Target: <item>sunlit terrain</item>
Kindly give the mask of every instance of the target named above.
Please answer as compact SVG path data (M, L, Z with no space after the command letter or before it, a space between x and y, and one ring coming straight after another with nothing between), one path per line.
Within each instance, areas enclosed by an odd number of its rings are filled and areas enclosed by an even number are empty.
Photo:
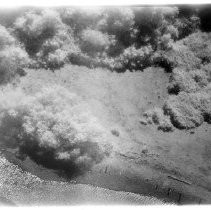
M211 202L211 154L211 131L210 127L211 117L211 49L210 32L204 32L200 22L201 18L195 7L186 8L170 7L129 7L109 8L103 7L90 9L82 8L25 8L6 14L2 12L0 23L0 162L0 203L11 205L50 205L101 204L198 204Z

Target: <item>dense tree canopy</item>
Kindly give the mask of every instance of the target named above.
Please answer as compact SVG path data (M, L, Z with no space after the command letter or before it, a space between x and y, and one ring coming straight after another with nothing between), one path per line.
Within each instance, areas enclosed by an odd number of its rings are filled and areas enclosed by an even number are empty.
M111 8L107 7L97 8L67 8L45 9L29 9L18 16L11 27L12 35L6 35L5 31L1 34L1 45L8 42L15 42L15 39L21 43L32 60L31 67L38 68L43 67L47 69L55 69L61 67L66 63L70 63L92 67L98 67L96 66L106 67L112 70L123 71L127 69L144 70L142 69L153 64L152 57L157 50L167 50L171 49L175 41L179 40L198 30L200 21L195 10L191 9L190 12L185 12L181 8L175 7L115 7ZM7 39L2 38L7 36ZM140 65L143 60L144 63Z

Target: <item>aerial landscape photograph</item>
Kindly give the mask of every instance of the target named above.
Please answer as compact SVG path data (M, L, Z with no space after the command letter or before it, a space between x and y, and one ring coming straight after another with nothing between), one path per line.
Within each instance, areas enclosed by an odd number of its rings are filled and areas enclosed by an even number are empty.
M161 5L65 6L47 7L26 5L9 8L0 7L0 206L62 206L91 205L170 205L174 206L211 204L211 4L167 4Z

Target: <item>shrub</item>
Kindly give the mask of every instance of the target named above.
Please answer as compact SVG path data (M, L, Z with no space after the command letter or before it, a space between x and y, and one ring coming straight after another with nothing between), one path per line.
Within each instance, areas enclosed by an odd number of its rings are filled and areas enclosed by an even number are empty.
M72 64L80 66L85 66L89 68L92 68L103 65L101 64L101 60L98 60L97 62L98 57L94 58L88 55L87 54L80 51L76 51L75 53L71 53L68 55L68 59L71 63Z
M177 94L182 91L188 92L189 93L198 91L207 86L209 82L209 78L205 70L201 69L200 69L189 71L187 69L183 68L175 68L172 73L170 78L170 82L168 86L168 92L173 94Z
M62 67L68 60L67 59L68 53L60 49L55 50L54 52L50 52L46 57L46 58L44 62L44 66L47 68L54 69Z
M163 39L168 35L170 40L174 41L183 38L196 31L199 27L200 22L199 19L194 12L189 14L183 15L180 14L180 10L176 7L136 7L132 10L134 10L135 17L134 19L135 23L134 25L136 30L135 37L135 42L140 46L148 44L152 44L153 50L162 47L160 45Z
M193 105L186 100L184 96L178 95L180 96L174 96L170 97L164 106L164 111L170 115L172 124L176 127L180 129L187 129L194 128L201 125L203 122L203 118L200 112L192 106ZM185 96L188 97L188 95Z
M178 38L180 39L184 38L189 35L195 32L199 29L200 23L200 18L195 15L197 14L189 14L189 15L178 18L176 20L174 24L175 28L176 27L178 31Z
M71 54L69 57L70 62L73 64L86 66L90 68L100 67L107 68L111 70L114 70L118 72L122 72L128 70L126 69L133 70L142 70L147 67L151 65L151 56L153 52L151 47L149 46L143 47L139 49L137 49L133 46L129 47L129 48L125 49L123 53L116 57L111 57L109 56L105 53L104 52L100 54L95 54L95 57L88 55L87 53L79 52L76 54Z
M194 98L196 106L195 104L195 106L199 109L201 113L204 118L204 121L208 123L211 123L211 86L209 85L205 88L204 88L200 91L192 95L193 99Z
M185 68L188 70L190 70L200 68L201 63L200 59L196 57L194 53L191 51L190 51L188 47L183 45L179 43L175 43L174 45L173 43L172 49L163 51L161 50L156 52L153 56L153 63L165 68L167 72L171 72L174 68L178 67Z
M211 38L209 33L208 33L196 32L198 33L194 33L182 40L183 44L188 47L190 51L194 53L196 57L197 57L205 64L211 62L211 43L210 38Z
M7 46L13 45L15 42L14 36L13 38L11 35L5 27L0 25L0 50L1 50Z
M49 39L46 40L42 45L38 53L37 53L35 58L37 62L37 67L35 68L45 68L54 69L62 67L64 64L69 62L69 56L72 54L76 54L81 51L80 50L78 46L77 46L73 37L70 31L63 29L58 32L53 38Z
M2 51L0 51L0 73L1 75L0 80L0 84L6 83L11 81L15 76L24 74L24 72L23 68L26 67L29 61L27 53L25 51L18 47L13 47L10 47Z
M159 49L163 50L167 50L172 48L173 39L172 41L171 36L168 32L168 34L164 34L161 38L160 36L160 40L158 41L158 45Z
M201 69L204 73L205 71L205 73L207 77L208 82L211 82L211 64L206 64L208 65L203 65Z
M123 7L118 7L120 8L108 8L110 9L105 8L102 12L103 15L97 25L97 28L105 33L107 33L110 35L115 35L117 42L115 46L116 47L119 45L125 46L122 48L125 48L131 45L132 34L134 23L134 14L132 9Z
M173 23L175 20L178 14L178 9L175 7L144 7L136 7L138 8L134 8L135 20L135 26L137 29L136 37L135 42L141 45L151 44L154 50L155 49L156 49L159 41L162 36L169 33L172 37L176 38L175 36L177 32L175 31L178 29L173 30Z
M196 91L200 89L200 87L198 84L194 79L190 72L188 71L184 68L175 68L172 73L169 86L168 87L168 92L170 93L177 94L182 91L188 92L192 92Z
M99 52L102 52L108 49L111 44L111 38L107 35L99 31L94 30L90 29L86 29L82 31L81 38L81 47L82 51L83 51L93 56L94 55Z
M130 47L125 49L124 51L119 57L115 58L115 62L117 62L116 66L113 68L118 69L122 69L127 70L125 69L134 70L142 70L147 67L151 65L151 58L153 51L151 47L152 46L148 46L137 49L133 46Z
M204 90L194 93L188 93L190 94L183 92L179 93L179 95L175 96L170 96L163 108L165 113L166 114L170 116L171 121L174 126L180 129L187 129L194 128L201 125L204 121L210 122L211 106L211 94L210 89L206 89L208 90Z
M112 129L111 131L112 135L115 135L113 136L119 137L120 135L119 131L115 129Z
M106 142L105 130L103 128L90 112L86 104L82 102L80 98L75 94L70 92L65 88L58 86L49 86L36 93L34 96L28 96L20 90L5 91L0 106L1 112L0 123L0 140L9 146L11 140L14 146L19 147L19 152L28 155L38 163L50 168L64 170L70 173L83 171L102 161L104 157L108 155L110 151L110 147ZM13 97L14 93L18 93L16 97Z
M8 31L5 27L1 26L0 27L0 76L0 84L6 83L12 80L15 76L24 74L23 73L23 68L26 67L29 61L27 53L19 46L15 39Z
M166 25L165 34L170 34L171 38L174 40L178 39L179 34L178 30L175 26L171 25L168 25L167 27Z
M153 108L155 109L151 109L145 112L143 116L145 117L146 121L147 124L151 124L153 123L157 125L158 126L158 130L161 130L165 132L173 131L173 127L169 118L169 116L164 115L163 110L160 108Z
M203 88L207 86L209 82L209 77L208 72L207 72L203 69L200 69L192 71L190 73L191 76L200 88Z
M61 16L62 21L73 29L75 35L78 36L82 31L83 30L87 28L87 27L96 28L98 21L101 20L101 17L103 13L101 8L87 8L80 7L82 8L68 8L60 9L58 10Z

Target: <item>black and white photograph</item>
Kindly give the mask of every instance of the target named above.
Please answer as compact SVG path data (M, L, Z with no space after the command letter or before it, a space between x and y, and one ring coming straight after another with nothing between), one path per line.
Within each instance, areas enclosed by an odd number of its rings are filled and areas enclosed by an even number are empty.
M0 6L0 207L49 206L112 205L135 206L163 205L180 206L188 205L203 206L211 204L211 1L210 4L172 4L86 5L81 5L33 6L25 5L9 7Z

